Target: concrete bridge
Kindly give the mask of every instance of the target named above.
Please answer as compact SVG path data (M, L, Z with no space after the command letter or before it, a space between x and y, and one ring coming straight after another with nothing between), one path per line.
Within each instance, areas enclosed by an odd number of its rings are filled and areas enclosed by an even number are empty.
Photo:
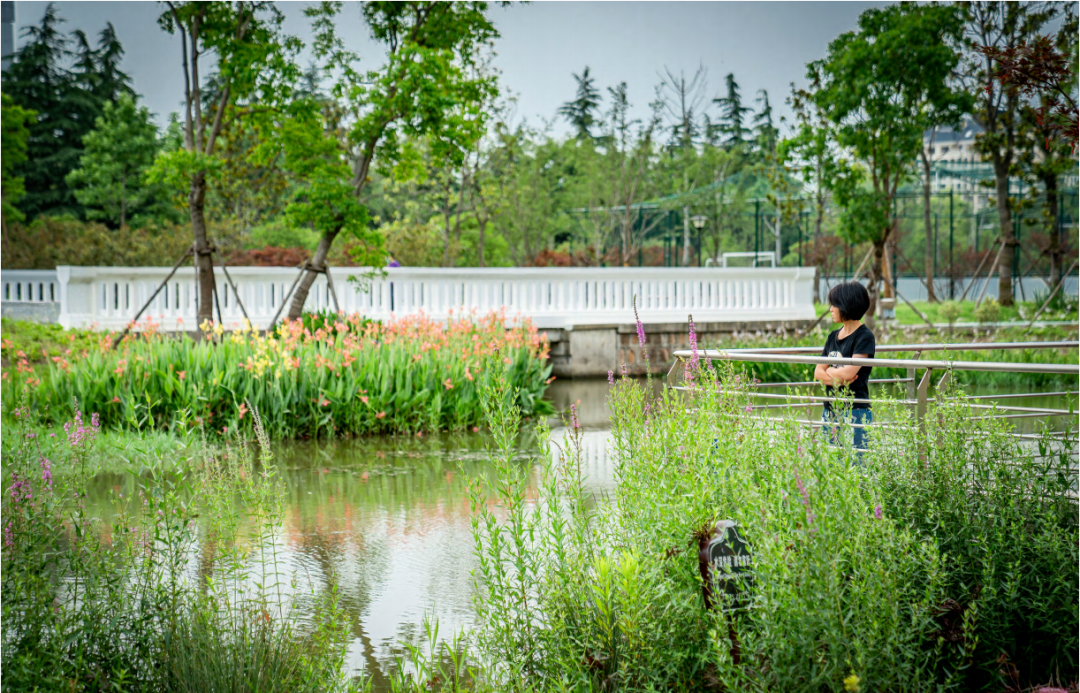
M812 298L814 268L409 268L382 269L373 274L361 268L337 268L330 270L334 293L324 277L318 277L307 300L307 310L335 309L334 292L341 310L380 319L421 312L437 319L473 311L481 314L502 309L509 319L527 317L550 336L555 374L562 376L601 376L625 363L637 373L645 372L638 353L633 300L646 327L653 370L664 370L674 349L686 347L687 315L693 315L701 340L715 346L730 332L795 326L816 318ZM5 316L56 322L66 327L118 330L127 325L168 274L170 268L60 267L54 271L4 270L0 276L0 290ZM227 327L241 323L241 303L254 327L266 329L282 306L298 271L292 268L236 267L228 269L231 285L220 268L215 268L222 320ZM196 330L197 294L192 267L179 270L143 313L166 331Z

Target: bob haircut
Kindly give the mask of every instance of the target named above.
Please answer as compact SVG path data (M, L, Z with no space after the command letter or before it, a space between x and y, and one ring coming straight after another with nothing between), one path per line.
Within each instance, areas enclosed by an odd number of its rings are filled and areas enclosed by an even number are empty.
M838 309L842 320L860 320L870 307L870 299L867 289L859 282L854 281L838 284L829 291L827 298L828 304Z

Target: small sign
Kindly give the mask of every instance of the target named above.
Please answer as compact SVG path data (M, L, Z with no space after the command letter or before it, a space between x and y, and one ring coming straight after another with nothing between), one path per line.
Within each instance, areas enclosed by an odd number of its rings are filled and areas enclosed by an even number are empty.
M700 548L699 559L703 565L703 577L707 578L704 587L706 606L711 609L718 605L726 612L748 607L754 575L754 561L751 547L741 535L736 523L730 519L717 522L711 535L699 544Z

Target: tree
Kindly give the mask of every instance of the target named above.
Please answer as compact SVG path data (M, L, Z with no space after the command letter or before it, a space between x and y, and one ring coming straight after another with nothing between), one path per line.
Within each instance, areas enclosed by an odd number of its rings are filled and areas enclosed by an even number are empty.
M590 74L589 66L585 66L581 75L574 74L573 78L577 83L577 88L574 100L564 103L558 110L558 114L566 118L574 130L576 138L583 141L588 141L593 138L592 129L595 125L601 99L599 90L595 85L595 80Z
M703 66L699 66L692 77L688 80L683 72L676 77L670 68L665 67L660 84L657 88L657 100L661 105L669 136L668 148L692 147L697 144L704 129L696 122L696 116L707 99L707 69Z
M845 212L843 228L850 243L868 241L873 244L874 258L870 273L872 302L876 300L878 279L890 277L885 248L894 225L893 205L897 189L922 146L923 112L930 106L936 108L953 95L944 86L956 61L955 51L943 42L947 25L944 14L953 10L939 6L896 5L880 9L871 9L860 14L857 31L847 32L830 43L827 58L811 63L807 72L813 88L813 101L832 126L837 142L858 161L842 165L830 185Z
M721 116L718 130L719 134L727 137L723 142L724 146L728 148L740 146L745 142L749 130L744 126L744 117L753 110L749 107L743 107L739 87L732 73L725 76L726 96L714 99L714 103L721 107Z
M810 263L827 268L829 263L824 251L823 240L823 229L825 213L831 197L830 183L836 174L837 165L833 144L835 137L822 109L814 102L812 93L806 90L795 89L794 84L790 102L795 113L797 125L793 136L782 141L778 149L778 156L781 161L791 161L800 173L805 185L812 190L814 219L813 248L809 258ZM820 303L820 282L814 281L814 302Z
M696 121L696 114L706 100L707 72L703 66L700 66L689 81L681 71L677 78L667 67L657 90L657 100L667 122L670 135L668 147L668 157L680 160L682 172L675 180L682 179L681 188L677 191L685 196L698 185L698 181L689 174L694 169L697 157L696 146L702 129ZM683 235L683 249L681 263L684 267L689 265L692 246L690 228L690 213L688 205L682 207Z
M953 88L948 78L939 83L925 81L920 85L923 89L922 93L915 92L911 95L918 100L924 130L932 133L930 141L919 149L919 155L922 165L924 227L925 239L924 271L929 302L936 301L934 282L935 249L931 214L931 170L930 149L933 145L933 135L940 126L950 125L958 128L963 116L971 110L974 100L967 90ZM950 45L955 45L962 35L964 18L960 6L931 6L910 21L930 22L932 30L935 26ZM949 70L953 73L960 61L960 55L955 52Z
M84 206L88 219L99 219L121 227L126 226L132 214L143 208L157 190L147 185L144 179L158 150L157 130L146 107L138 107L133 97L124 92L115 104L106 103L103 114L96 121L96 128L84 137L84 147L79 167L67 175L67 183L74 189L76 199Z
M199 291L197 322L212 321L215 286L212 255L213 251L206 224L205 208L212 175L220 166L217 149L218 139L228 120L253 112L251 104L235 108L251 97L261 101L260 109L270 108L287 93L280 86L288 83L296 69L291 57L299 48L298 41L280 35L282 15L271 3L255 2L170 2L158 21L162 29L181 38L184 85L184 120L182 149L159 156L155 163L154 179L166 182L170 188L185 188L194 243ZM205 91L199 63L208 53L216 58L217 81L213 92Z
M754 133L759 152L764 156L771 156L775 154L779 132L773 121L773 110L770 104L767 91L763 89L758 92L755 102L761 104L760 111L753 117Z
M1072 7L1066 7L1064 20L1055 37L1040 37L1032 49L1014 51L1020 55L1010 64L1008 59L997 56L1010 83L1023 82L1041 86L1041 92L1031 93L1022 85L1021 90L1031 98L1022 108L1019 159L1022 169L1030 172L1030 178L1042 186L1044 193L1043 219L1049 242L1046 252L1050 259L1049 287L1056 287L1063 271L1065 233L1060 221L1060 201L1059 177L1076 169L1076 162L1071 156L1076 150L1075 125L1075 101L1071 107L1073 135L1068 135L1069 121L1066 104L1076 87L1076 78L1066 61L1061 61L1060 57L1074 55L1077 43L1077 17Z
M1002 84L1017 88L1026 97L1035 98L1037 103L1032 110L1039 124L1064 139L1075 153L1080 132L1080 119L1076 99L1076 73L1073 69L1075 46L1070 47L1069 38L1075 38L1076 20L1074 7L1065 5L1066 18L1056 37L1039 36L1030 41L1023 41L1018 45L1002 47L990 46L976 46L977 51L997 64L999 78Z
M1026 3L974 2L967 5L966 32L961 44L966 49L960 74L962 86L977 96L971 116L985 130L976 138L976 148L993 166L995 177L995 199L1003 247L999 255L998 270L998 287L999 301L1002 306L1012 306L1013 300L1012 274L1017 244L1009 195L1009 178L1016 160L1022 103L1021 88L1016 84L1003 80L1003 68L995 52L1019 46L1035 39L1044 26L1056 16L1058 11L1054 4L1035 5Z
M29 219L44 213L81 215L81 209L65 181L65 175L77 166L82 146L82 138L93 126L93 112L91 98L76 82L64 65L71 55L69 48L70 40L60 32L60 26L64 21L58 14L54 5L49 3L39 25L26 27L23 33L29 39L14 56L11 64L3 74L3 92L11 97L14 105L37 112L35 120L28 124L27 157L14 169L17 176L24 179L25 193L19 203L19 208Z
M359 57L344 48L333 27L341 6L327 3L307 11L316 26L316 55L339 73L333 92L352 123L334 134L352 172L346 182L367 216L367 208L362 202L376 158L383 173L389 173L400 161L409 159L408 142L425 138L432 144L434 156L458 167L484 132L486 114L479 109L495 88L494 78L476 73L477 47L488 43L499 35L487 15L486 2L447 3L416 1L412 2L373 2L362 5L361 14L374 39L386 48L386 61L379 69L361 73L354 67ZM365 239L377 240L361 231L352 208L342 206L339 215L318 211L320 241L308 268L297 285L288 317L299 318L311 286L324 265L334 240L343 232L359 234ZM382 250L365 245L368 258Z
M32 124L35 113L14 104L9 94L2 95L2 108L0 118L3 133L0 137L0 171L2 171L2 182L0 186L2 205L0 212L4 232L6 237L8 221L22 221L25 217L16 205L25 192L23 177L15 175L16 169L27 159L27 144L29 136L28 125Z

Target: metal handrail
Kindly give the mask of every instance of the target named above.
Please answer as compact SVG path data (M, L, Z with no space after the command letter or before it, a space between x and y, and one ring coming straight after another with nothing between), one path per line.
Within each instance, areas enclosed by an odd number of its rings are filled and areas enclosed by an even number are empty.
M1080 364L1037 364L957 361L936 361L909 359L848 358L817 356L803 356L775 353L722 351L723 350L697 350L698 358L813 365L823 364L838 365L854 365L875 367L928 369L941 370L963 370L997 372L1047 373L1051 374L1080 375ZM679 359L692 357L693 352L689 350L677 350L673 355Z
M886 344L876 345L875 350L879 352L895 352L910 351L914 352L947 351L1004 350L1060 348L1080 348L1080 341L1051 341L1047 342L1005 342L999 343L987 342L940 344L894 345ZM817 347L769 347L765 348L741 348L722 350L728 353L802 354L819 354L821 349Z
M892 401L896 404L915 406L918 427L925 432L931 378L934 370L945 371L937 386L938 390L946 383L952 371L1039 373L1080 376L1080 364L1036 364L1028 363L921 360L922 352L945 351L1080 348L1080 341L1054 341L1050 342L1020 342L923 345L880 345L875 352L916 352L913 359L850 358L821 356L818 347L676 350L673 354L675 361L668 375L675 371L679 363L691 358L770 363L849 365L906 369L908 378L888 379L884 382L907 382L908 399ZM1072 410L986 405L969 405L972 409L991 410L979 418L1020 418L1076 416ZM783 405L758 405L753 408L775 409L780 407L805 408L821 403L838 401L842 398L786 394L770 394L748 391L749 396L765 399L785 399L790 403ZM753 383L752 388L817 385L817 381L788 383ZM964 400L984 397L939 397L939 404L959 404ZM890 427L879 423L862 424L847 423L858 428ZM870 400L843 398L844 402L870 404ZM920 379L915 378L917 369L925 371ZM1053 394L1076 394L1073 390ZM925 449L920 447L920 457L925 456ZM806 421L813 426L825 425ZM794 404L790 400L802 400Z

